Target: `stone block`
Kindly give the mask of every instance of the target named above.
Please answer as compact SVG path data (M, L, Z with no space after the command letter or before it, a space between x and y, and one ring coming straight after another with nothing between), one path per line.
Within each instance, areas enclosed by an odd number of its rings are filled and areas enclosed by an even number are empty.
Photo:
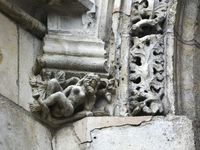
M0 149L3 150L52 150L51 145L51 134L49 130L44 126L37 121L32 118L29 114L21 108L4 97L0 96L0 145Z
M56 137L52 139L53 146L53 150L80 150L81 148L79 144L77 143L80 143L77 137L76 136L75 131L74 131L72 126L67 126L67 127L60 130L56 133Z
M0 77L1 81L0 92L1 94L10 99L16 103L18 102L18 56L18 42L17 38L18 38L17 30L17 26L12 21L2 14L0 13L0 59Z
M19 105L23 107L27 110L29 110L29 103L33 101L31 87L29 83L29 78L32 72L32 67L33 67L36 60L37 55L41 52L40 51L41 42L36 38L32 35L26 31L20 28L19 31L19 73L20 71L19 78Z
M77 150L79 149L92 150L150 150L148 149L155 150L195 150L194 139L194 135L192 125L192 121L185 117L179 116L157 117L148 117L94 117L96 118L90 117L86 118L72 124L59 130L56 134L53 141L54 149L57 150Z

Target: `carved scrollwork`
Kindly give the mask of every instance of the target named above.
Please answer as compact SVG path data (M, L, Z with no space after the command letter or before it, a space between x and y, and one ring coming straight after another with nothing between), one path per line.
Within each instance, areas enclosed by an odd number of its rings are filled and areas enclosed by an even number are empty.
M139 39L140 38L135 38L134 42L135 42L134 46L131 48L130 53L130 75L129 73L131 95L129 99L130 103L130 108L132 116L133 115L146 113L144 114L153 114L160 113L160 115L163 111L162 101L164 94L164 60L163 56L164 52L163 43L163 39L162 35L150 35Z
M152 1L146 0L137 0L133 2L132 9L131 19L130 34L132 37L132 45L130 49L129 70L130 70L129 77L130 82L129 83L130 94L129 98L130 110L130 114L134 116L137 115L149 115L162 114L164 113L164 109L162 101L165 97L164 88L165 90L165 72L164 68L165 61L164 54L165 56L164 47L164 35L162 35L164 31L163 27L166 19L168 4L167 6L168 1L162 0L156 0Z

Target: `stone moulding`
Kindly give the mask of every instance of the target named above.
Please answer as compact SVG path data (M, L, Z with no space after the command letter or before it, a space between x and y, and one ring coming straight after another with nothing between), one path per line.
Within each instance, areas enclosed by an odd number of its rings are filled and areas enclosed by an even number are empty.
M51 35L47 35L44 40L44 48L43 46L44 55L38 58L38 64L42 66L40 67L46 68L63 69L67 70L84 71L102 73L106 73L105 66L106 60L105 58L106 52L104 49L105 44L102 40L98 39L84 38L86 39L84 39L80 37L76 37L57 34L52 35L51 33Z
M41 66L45 68L65 69L69 70L84 71L93 72L97 72L101 73L102 72L106 73L104 65L106 61L104 58L85 57L68 56L64 55L43 55L42 57L38 58L38 61Z
M91 57L104 58L106 52L105 52L104 48L105 44L102 40L98 39L85 38L77 37L70 37L59 35L46 35L44 40L44 44L43 49L44 53L51 54L55 54L71 56L76 56Z

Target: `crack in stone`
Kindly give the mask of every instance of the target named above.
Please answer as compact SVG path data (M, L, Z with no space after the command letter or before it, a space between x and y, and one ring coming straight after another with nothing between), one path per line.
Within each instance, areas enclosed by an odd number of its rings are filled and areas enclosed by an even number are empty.
M106 126L98 128L95 128L89 131L90 133L90 137L91 141L87 141L79 143L82 145L83 144L89 144L93 142L92 133L93 132L96 130L100 130L104 129L118 127L116 128L120 127L129 126L135 127L140 126L144 124L146 124L152 121L154 117L153 116L149 119L151 120L145 121L147 120L142 121L138 124L128 124L116 125ZM77 134L75 133L76 135L76 136L79 140L80 142L80 140ZM74 133L75 131L74 132L74 127L73 129Z
M114 15L112 14L117 14L117 13L121 15L125 15L129 17L131 16L127 14L122 11L115 11L111 14Z
M50 147L51 145L51 150L54 150L53 143L53 137L51 140L51 144Z
M76 132L75 133L75 128L73 124L72 127L72 131L74 132L72 132L78 142L77 143L82 150L81 145L82 144L80 139Z

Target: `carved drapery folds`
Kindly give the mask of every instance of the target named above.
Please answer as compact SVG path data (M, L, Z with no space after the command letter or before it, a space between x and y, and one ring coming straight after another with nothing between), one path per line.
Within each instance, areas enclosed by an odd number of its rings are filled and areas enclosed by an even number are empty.
M165 97L165 90L164 92L165 84L165 62L164 37L164 25L166 18L166 14L168 3L164 0L153 1L147 0L137 0L133 2L132 7L130 34L132 38L131 43L129 63L130 70L129 75L129 86L130 92L129 94L130 114L134 116L137 115L149 115L162 114L164 113L164 109L162 101Z

